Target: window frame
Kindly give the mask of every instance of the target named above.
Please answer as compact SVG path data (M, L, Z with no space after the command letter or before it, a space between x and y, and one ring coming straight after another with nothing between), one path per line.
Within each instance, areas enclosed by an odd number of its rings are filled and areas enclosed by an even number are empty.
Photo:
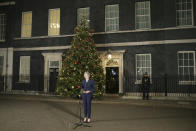
M61 12L60 8L55 8L51 9L48 9L48 36L59 36L60 35L61 23ZM54 34L50 34L50 29L49 31L50 27L49 29L50 25L50 14L51 16L50 11L53 10L59 10L59 30L58 34L52 35Z
M136 77L135 84L142 84L142 79L140 80L137 79L138 73L137 72L137 67L138 69L137 64L138 59L137 61L137 56L149 55L150 57L150 74L148 74L150 78L150 82L152 83L152 54L150 53L146 53L142 54L135 54L135 70L136 74L135 79ZM148 67L144 67L142 68L146 68Z
M195 51L178 51L177 54L177 59L178 69L177 67L178 72L178 76L180 76L179 73L179 61L178 57L179 53L193 53L194 67L194 73L193 71L194 75L194 80L192 81L193 80L186 81L188 80L178 80L179 84L182 85L196 84L196 62L195 57L196 59L195 55Z
M49 60L49 68L60 68L60 61L58 60ZM58 62L58 66L51 64L54 62Z
M2 57L2 66L1 64L2 68L2 72L0 72L0 76L3 76L4 74L4 69L5 59L4 55L1 55L0 53L0 57Z
M32 24L33 16L32 11L24 11L23 13L22 11L22 16L21 29L21 38L31 38L32 36ZM31 19L31 31L30 36L22 36L23 33L23 29L24 25L23 27L24 22L23 24L24 20L24 14L27 13L31 13L32 18Z
M89 27L90 25L90 10L91 10L89 6L87 7L85 7L77 8L77 24L78 26L80 24L80 20L78 19L79 17L79 10L82 9L88 9L89 13L88 11L89 15L89 18L87 20Z
M30 75L31 63L31 56L20 56L20 60L19 71L19 82L22 83L30 83ZM29 79L27 80L22 79L22 76L26 77L24 76L25 75L21 73L22 67L22 63L21 58L24 57L28 57L29 59L29 70L28 74L29 76L25 76Z
M151 16L151 2L148 0L144 1L136 1L135 4L135 30L148 30L152 29ZM137 24L136 16L137 18L136 11L137 11L136 4L139 2L149 2L149 18L150 16L149 21L150 27L148 28L137 28L136 24ZM145 16L147 16L146 14Z
M191 0L192 6L191 4L192 7L192 11L191 9L192 15L192 24L190 25L178 25L177 22L178 24L177 20L178 22L177 15L177 7L176 9L177 4L177 0L175 0L175 4L176 14L176 27L182 28L185 27L190 27L194 26L194 13L193 9L194 11L193 0ZM187 11L187 10L186 9L186 11Z
M105 32L117 32L120 30L120 10L119 6L120 8L119 4L109 4L110 5L105 5ZM118 30L108 31L107 31L107 27L106 22L107 21L106 16L106 12L107 14L106 10L106 6L116 6L117 5L118 7ZM111 19L111 18L110 17L110 19Z

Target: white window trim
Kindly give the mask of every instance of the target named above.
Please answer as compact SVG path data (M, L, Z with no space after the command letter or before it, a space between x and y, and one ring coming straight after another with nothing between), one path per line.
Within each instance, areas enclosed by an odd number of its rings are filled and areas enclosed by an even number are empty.
M24 18L23 13L25 14L26 13L31 13L33 15L32 12L33 11L24 11L26 12L22 12L22 16L21 29L21 38L31 38L32 36L32 23L31 26L31 36L29 37L23 37L22 35L23 31L22 33L23 29L23 18L24 20L23 16ZM32 16L32 17L33 17L33 16Z
M2 54L0 54L0 57L3 57L3 61L2 70L2 74L0 74L0 75L4 76L5 74L5 66L6 62L5 64L6 60L5 62L5 56Z
M193 53L194 65L194 81L178 81L178 84L181 85L191 85L189 84L193 85L192 84L196 85L196 68L195 55L195 51L178 51L177 53L177 57L178 59L178 53ZM177 58L178 67L178 77L179 75L179 64L178 60Z
M9 2L0 2L0 6L4 6L15 5L16 2L15 1L11 1Z
M62 66L62 53L42 53L42 54L44 57L44 76L49 76L50 75L49 70L50 66L49 65L50 61L59 61L59 70L61 70ZM48 92L49 90L49 83L48 79L44 79L44 92Z
M53 60L49 59L49 68L60 68L60 60ZM58 62L58 67L56 66L51 66L51 62Z
M137 2L135 2L135 29L137 31L151 30L152 29L152 24L151 24L151 2L149 1L149 3L150 5L149 6L150 6L149 16L150 16L150 21L149 22L150 22L150 27L149 28L140 28L138 29L136 28L136 4ZM145 2L145 1L141 1L141 2ZM138 1L139 2L139 1Z
M4 57L3 60L4 58L3 63L3 76L7 75L6 74L6 70L7 56L7 49L5 48L0 48L0 56L3 56Z
M19 83L30 83L30 76L31 62L31 57L29 56L27 56L25 57L29 57L30 61L29 65L30 63L29 68L29 80L21 80L21 79L20 75L21 76L20 72L22 68L21 67L21 60L20 58L20 63L19 67L20 65L19 70Z
M105 10L104 8L105 14L105 32L109 33L112 32L119 32L120 28L120 8L119 9L118 14L119 12L119 18L118 16L119 21L118 25L119 23L119 30L115 31L107 31L106 28L107 28L106 23L106 6L111 6L118 5L118 7L121 7L119 5L120 4L108 4L110 5L105 5Z
M192 2L192 25L177 25L177 8L176 11L176 27L180 28L193 27L194 27L194 10L193 12L194 8L193 3L194 5L193 0L191 0ZM176 2L176 0L175 1L175 8L177 3Z
M6 18L6 13L0 13L0 15L5 15ZM5 42L7 40L0 40L0 42ZM6 35L6 29L5 31L5 37ZM4 25L7 26L7 24Z
M60 34L61 24L60 26L61 23L61 12L60 8L54 8L52 9L48 9L48 35L49 37L54 36L59 36ZM57 35L51 35L49 34L50 30L49 32L50 20L50 10L58 10L59 9L60 12L59 17L59 23L60 27L59 30L59 34Z
M178 81L178 84L181 85L196 85L196 81Z
M150 83L152 83L152 54L150 53L147 53L143 54L136 54L135 57L135 68L136 74L135 79L136 77L135 81L136 79L135 84L142 84L142 80L137 80L137 55L150 55L151 65L151 70L150 79ZM149 75L149 74L148 73L148 75Z

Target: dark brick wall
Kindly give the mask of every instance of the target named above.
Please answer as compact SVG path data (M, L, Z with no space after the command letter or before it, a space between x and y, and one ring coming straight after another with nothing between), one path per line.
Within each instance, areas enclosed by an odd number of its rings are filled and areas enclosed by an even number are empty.
M12 46L17 47L45 46L60 45L70 44L71 37L65 38L48 38L40 39L18 40L14 40L14 38L21 38L21 27L22 11L32 11L32 37L41 36L48 36L48 10L55 8L60 8L61 14L60 18L61 22L60 35L72 34L77 21L77 8L86 7L90 7L90 24L92 28L97 32L105 32L105 5L114 4L119 4L120 12L120 24L119 22L120 31L129 30L135 30L135 0L65 0L58 0L54 2L53 0L44 0L40 1L36 0L16 0L16 5L12 6L3 6L0 8L0 12L7 13L8 20L7 21L7 26L6 41L4 44L0 44L0 47ZM196 30L195 28L191 29L174 30L160 31L150 31L140 32L122 33L95 35L95 43L109 43L118 42L155 40L174 39L184 39L195 38ZM151 21L152 29L171 27L176 27L176 21L175 0L151 0ZM194 12L196 8L196 4L195 0L193 4L194 8ZM194 15L194 21L196 21L196 12Z
M60 46L69 45L72 38L71 36L67 37L40 38L30 39L24 39L14 40L21 37L21 19L23 11L32 11L33 15L32 28L32 37L47 36L48 34L48 9L60 8L61 16L60 15L61 23L60 34L63 35L72 34L77 21L77 8L86 7L90 7L90 26L97 32L105 32L105 5L112 4L119 4L120 12L119 11L120 31L131 30L135 30L135 2L136 0L55 0L16 0L16 6L6 6L0 8L0 12L7 13L8 18L7 25L6 42L0 44L0 48L5 47L35 47ZM125 49L127 51L124 55L124 71L125 77L130 76L135 76L135 54L146 53L152 53L152 76L160 76L165 74L172 75L177 75L177 51L187 50L196 51L196 42L191 44L182 44L156 45L140 46L118 47L114 47L98 48L99 51L108 49L117 50ZM106 43L129 42L150 41L169 40L192 39L196 39L196 28L191 28L187 29L175 29L171 30L149 31L138 31L119 33L112 33L98 34L94 35L95 43L100 44ZM151 0L151 21L152 29L155 29L171 27L176 27L176 19L175 0ZM16 77L19 73L19 57L23 55L31 55L31 74L35 76L38 75L43 75L44 69L44 61L41 52L51 52L49 51L27 51L23 52L14 52L13 70ZM24 89L28 86L27 90L43 90L43 86L31 85L34 83L38 83L32 78L31 84L24 84L18 83L18 78L14 78L13 84L15 89ZM196 12L196 2L193 0L194 12ZM196 19L196 13L194 13L194 22Z
M69 1L59 0L55 2L51 0L45 0L41 1L35 0L17 0L15 16L17 16L15 22L13 23L14 27L14 30L11 35L15 38L20 38L21 32L21 21L22 11L33 11L32 32L32 36L48 36L48 9L56 8L60 8L61 12L61 24L60 33L61 35L72 34L77 21L77 8L86 7L90 7L90 24L93 29L97 32L104 32L105 28L105 5L114 4L119 4L120 12L120 31L127 30L135 30L135 0L98 0L73 0ZM131 41L148 41L170 39L186 39L195 38L196 30L195 28L191 29L183 29L160 31L148 31L134 32L124 33L106 34L96 35L94 36L96 44L103 43L128 42ZM171 27L176 27L176 21L175 0L151 0L151 21L152 29ZM57 37L55 38L34 39L24 40L14 40L11 42L13 47L23 47L42 46L65 45L70 44L72 37ZM196 3L194 2L194 8Z
M14 26L15 27L13 23L14 20L15 22L15 14L12 12L15 12L16 8L15 10L15 6L1 6L0 9L0 13L2 13L6 14L6 24L7 22L6 27L6 29L5 42L0 42L0 48L4 48L8 46L10 46L10 44L12 40L13 37L11 32L15 31L14 30ZM1 2L3 2L7 1L5 0L3 1Z
M44 73L44 58L41 53L40 51L29 51L27 52L14 52L13 71L13 89L22 90L30 90L43 91ZM30 56L30 75L31 73L30 83L20 83L19 80L20 56Z

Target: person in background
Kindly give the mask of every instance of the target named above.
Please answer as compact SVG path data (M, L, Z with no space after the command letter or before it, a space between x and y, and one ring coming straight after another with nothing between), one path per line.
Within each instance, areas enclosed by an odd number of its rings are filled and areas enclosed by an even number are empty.
M84 78L85 78L82 82L82 88L83 92L82 93L82 97L84 108L84 122L86 122L90 123L91 121L91 102L93 94L93 93L95 90L95 85L93 80L89 79L90 77L90 73L88 72L84 72Z
M142 86L143 96L143 100L146 100L144 99L148 100L149 98L149 94L150 82L150 78L147 73L148 72L145 72L142 78Z

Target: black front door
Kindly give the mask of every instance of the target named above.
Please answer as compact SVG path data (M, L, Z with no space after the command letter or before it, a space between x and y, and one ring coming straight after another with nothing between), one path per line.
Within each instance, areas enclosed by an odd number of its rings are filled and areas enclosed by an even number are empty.
M106 67L106 93L118 93L119 91L119 67Z
M50 73L49 86L49 92L54 93L56 90L58 75L59 69L57 68L50 68Z
M0 92L3 91L4 91L4 75L3 77L0 73Z

